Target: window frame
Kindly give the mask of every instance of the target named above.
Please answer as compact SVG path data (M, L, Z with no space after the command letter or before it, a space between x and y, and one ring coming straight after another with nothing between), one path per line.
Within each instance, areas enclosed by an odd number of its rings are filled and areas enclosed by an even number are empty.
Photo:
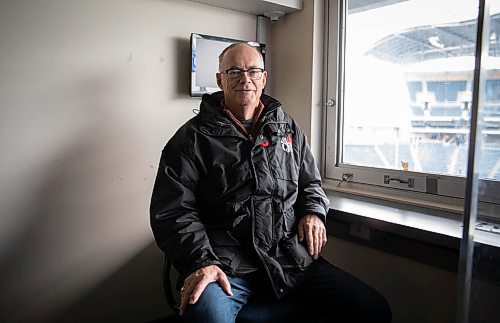
M347 0L325 0L325 13L324 62L325 66L324 81L324 97L325 107L323 128L323 153L321 162L323 178L323 185L326 189L335 190L420 206L426 208L445 210L457 214L462 214L466 184L466 177L432 174L428 173L360 166L340 163L342 142L344 79L344 62L346 10ZM492 219L500 220L500 181L480 180L488 194L481 197L478 211L481 216ZM413 187L409 187L407 183L401 183L393 179L399 179L404 182L408 181L408 177L413 179ZM393 180L384 181L385 176Z

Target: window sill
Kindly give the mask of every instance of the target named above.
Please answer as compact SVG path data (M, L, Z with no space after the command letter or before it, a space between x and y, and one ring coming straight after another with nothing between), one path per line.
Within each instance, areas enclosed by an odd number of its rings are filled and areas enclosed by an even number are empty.
M331 203L330 208L329 218L353 225L358 225L384 232L444 247L458 250L463 231L461 216L455 212L451 212L435 209L429 209L409 204L405 204L392 201L326 189L325 191ZM476 242L500 248L500 234L476 230L473 236Z

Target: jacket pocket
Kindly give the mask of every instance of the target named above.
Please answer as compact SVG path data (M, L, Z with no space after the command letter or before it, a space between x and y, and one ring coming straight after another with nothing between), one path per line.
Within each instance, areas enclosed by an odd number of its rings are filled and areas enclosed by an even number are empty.
M291 236L293 232L297 232L297 224L298 220L295 216L295 212L293 208L294 207L289 206L283 213L283 230L285 235L287 236Z
M301 244L298 240L298 235L296 234L290 238L282 240L280 244L284 250L283 250L286 254L293 262L293 264L301 270L305 270L313 261L313 259L308 253L305 246ZM284 269L286 266L284 263L283 265Z
M297 147L294 141L295 141L294 132L289 128L288 124L269 125L269 131L267 135L270 139L270 144L267 150L272 174L277 179L292 181L298 181L298 170L296 162L297 151Z
M222 264L230 268L236 268L240 261L240 242L234 238L230 231L222 230L218 230L216 231L212 231L209 235L212 248L214 253Z
M269 152L269 156L271 169L273 177L283 180L297 182L298 180L298 171L293 152L287 152L282 149L278 143L276 148ZM280 140L278 136L278 138L274 140Z

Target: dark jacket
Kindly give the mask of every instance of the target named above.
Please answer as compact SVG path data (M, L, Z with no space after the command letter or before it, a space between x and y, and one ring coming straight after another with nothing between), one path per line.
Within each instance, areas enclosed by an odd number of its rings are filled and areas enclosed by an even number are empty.
M152 228L157 244L168 256L181 274L181 279L199 268L214 264L220 266L227 274L237 274L242 262L254 261L269 277L272 288L278 298L287 294L301 279L304 271L313 261L303 244L298 242L297 225L301 217L307 214L317 214L325 221L329 203L322 189L320 176L304 134L289 115L284 113L278 101L264 94L261 98L264 106L257 136L254 142L245 137L221 109L222 92L203 96L199 113L180 128L163 149L152 198L150 211Z

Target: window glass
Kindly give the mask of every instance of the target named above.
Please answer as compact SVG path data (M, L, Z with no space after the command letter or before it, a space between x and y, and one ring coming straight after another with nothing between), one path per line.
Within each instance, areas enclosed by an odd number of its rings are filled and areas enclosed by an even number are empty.
M359 7L348 6L345 25L342 101L342 123L339 157L340 164L372 167L465 177L467 172L467 163L478 8L477 0L406 0L383 6L376 5L377 1L366 1ZM490 7L490 56L486 68L485 96L482 134L484 138L481 165L481 177L500 181L500 12L498 2Z

